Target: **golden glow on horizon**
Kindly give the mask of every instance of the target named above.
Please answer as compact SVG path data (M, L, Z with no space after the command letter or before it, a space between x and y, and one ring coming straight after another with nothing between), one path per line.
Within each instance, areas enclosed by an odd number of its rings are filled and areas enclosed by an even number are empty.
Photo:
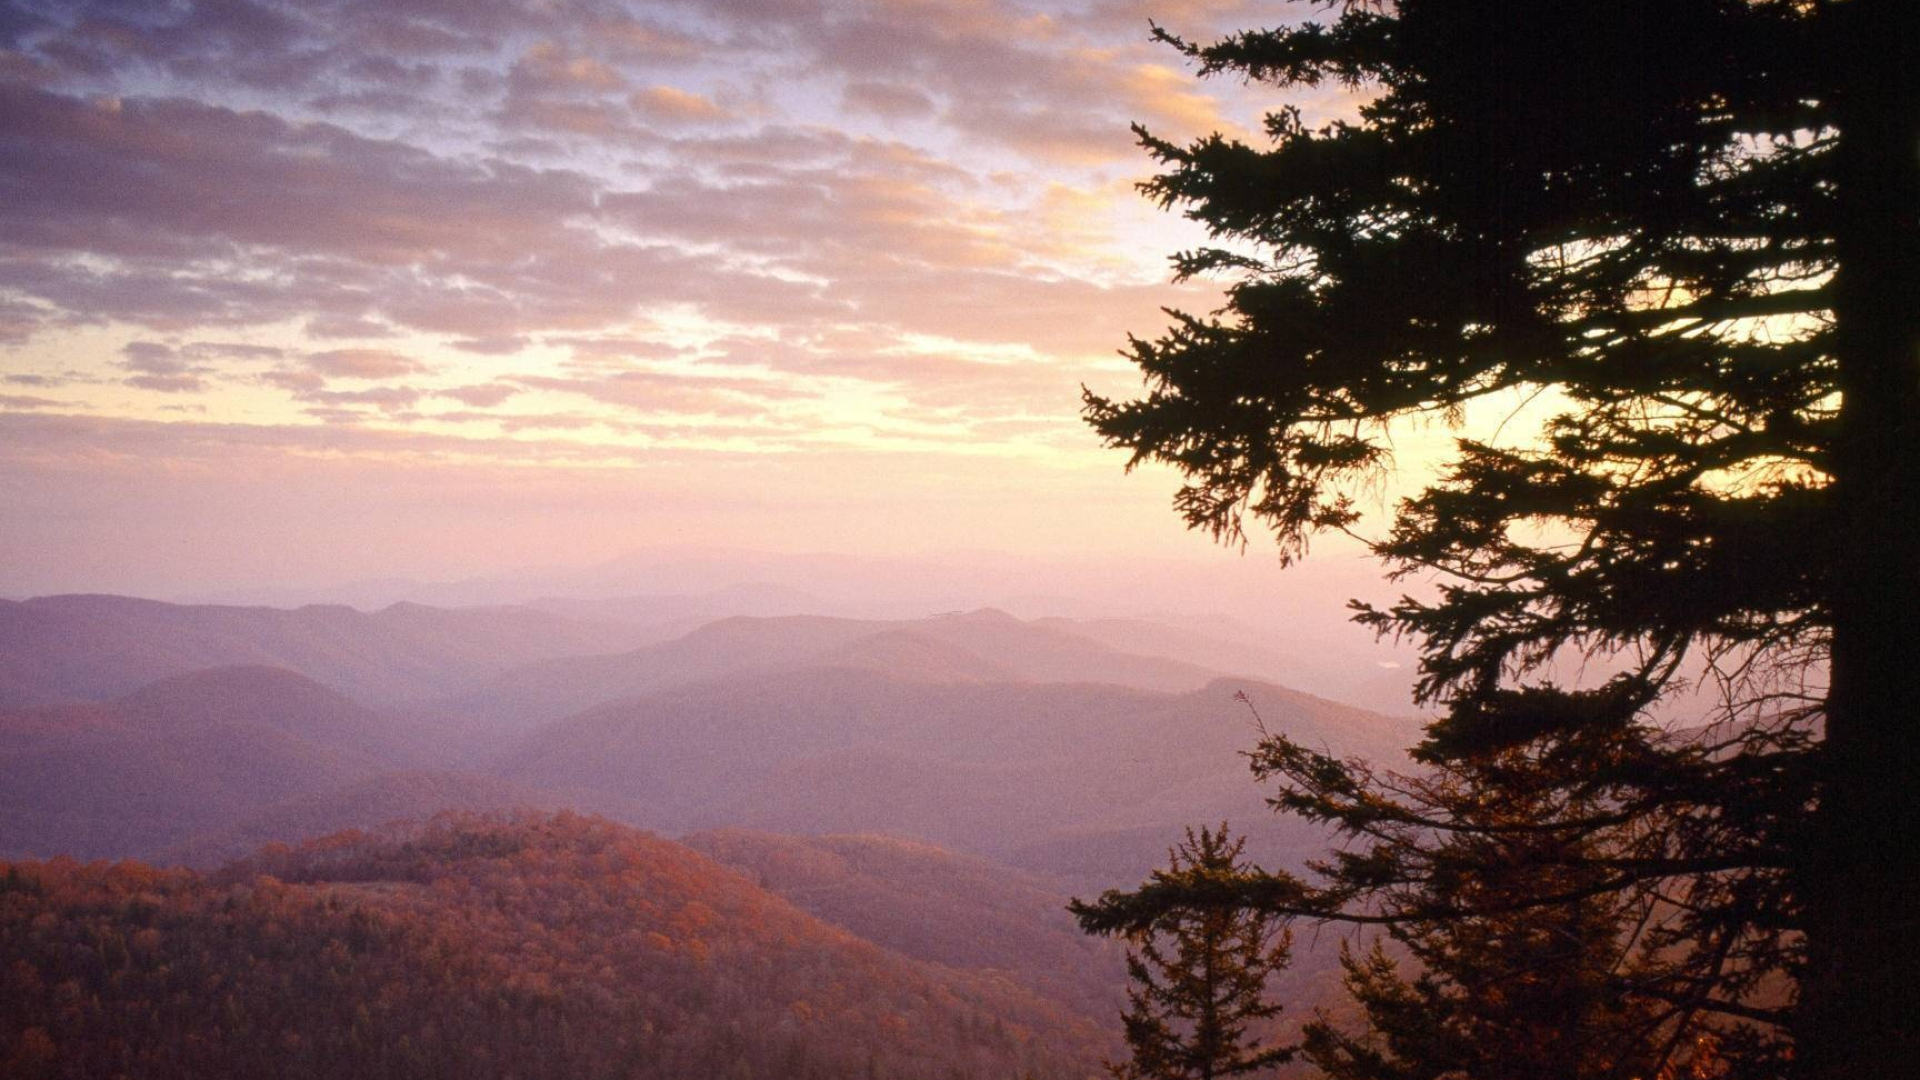
M1137 119L1176 139L1218 130L1245 137L1269 101L1246 86L1198 80L1146 34L1147 9L1101 4L882 5L821 0L830 18L702 3L598 17L585 4L508 5L481 38L467 21L435 26L461 48L416 52L374 0L352 0L325 26L287 5L289 35L256 41L214 7L166 60L145 46L174 12L108 34L58 18L22 38L0 80L28 118L18 191L31 224L0 283L0 489L31 498L39 518L0 532L0 542L82 575L90 537L144 537L156 553L269 495L221 472L273 478L275 494L410 516L410 545L435 532L464 549L474 518L451 513L435 492L468 489L529 536L558 527L515 507L575 496L610 500L618 477L669 512L608 514L609 550L697 532L704 542L761 543L755 523L781 522L780 546L878 545L882 536L982 538L1006 547L1192 550L1166 507L1175 482L1156 469L1131 478L1078 419L1080 386L1127 394L1139 377L1117 354L1129 333L1158 334L1166 305L1204 313L1219 303L1216 286L1167 282L1169 253L1203 239L1197 227L1148 203L1133 186L1152 171L1126 126ZM1236 26L1233 4L1155 4L1155 19L1197 39ZM354 534L344 511L307 523L302 543L343 545ZM1310 110L1331 117L1352 103L1328 92ZM437 478L408 503L405 469ZM94 62L69 64L84 37Z

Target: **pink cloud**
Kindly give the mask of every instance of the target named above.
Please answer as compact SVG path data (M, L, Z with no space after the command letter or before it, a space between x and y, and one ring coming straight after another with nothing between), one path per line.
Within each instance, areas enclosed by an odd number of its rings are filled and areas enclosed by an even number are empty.
M424 366L406 356L389 350L365 348L352 348L309 353L303 360L312 371L329 378L387 379L425 371Z
M657 424L676 416L770 424L806 415L816 394L805 375L873 383L909 409L965 420L1066 408L1088 357L1110 354L1128 332L1158 325L1160 305L1206 299L1208 290L1088 279L1058 265L1061 245L1019 193L1035 171L1135 157L1126 120L1204 125L1214 105L1148 41L1130 1L1038 15L1008 0L960 4L834 0L678 0L631 9L482 0L184 1L134 20L112 6L80 7L43 25L22 47L56 75L34 85L0 74L0 127L18 144L0 168L0 342L27 343L50 326L133 324L165 352L123 357L113 379L187 395L223 377L277 386L334 422L378 408L398 423L428 394L487 409L522 388L577 395ZM424 368L401 349L364 347L413 335L438 337L484 373L447 392L335 380L409 381ZM753 343L708 348L647 339L662 311L753 328ZM325 348L298 357L208 343L288 322ZM707 355L765 373L695 377L646 369L651 361ZM561 374L515 375L508 360L536 341L572 351ZM1170 10L1182 20L1230 18L1229 0L1191 0ZM1027 346L1034 356L992 365L971 358L968 344ZM764 118L765 123L709 129L676 121ZM952 355L930 354L924 337L955 340Z
M455 400L476 408L491 408L520 393L522 388L507 384L493 383L466 386L436 391L436 395Z
M579 395L607 405L649 414L678 413L727 416L762 415L776 402L810 396L806 392L761 379L725 376L693 376L647 371L624 371L591 377L520 376L513 381L527 388Z
M452 347L463 351L477 354L501 356L517 353L526 347L529 343L526 337L515 335L479 338L466 338L451 342Z
M396 332L392 327L374 320L349 316L322 316L308 320L304 330L307 336L314 338L372 338L393 336Z
M0 394L0 408L25 410L61 407L70 404L53 399L30 395Z
M908 84L869 80L857 80L847 84L843 99L848 108L891 118L907 118L931 116L936 111L936 103L925 92Z
M347 406L369 406L388 411L394 411L414 405L424 396L421 390L405 387L376 387L351 391L325 390L304 391L297 395L300 400L337 408Z
M146 341L136 341L121 347L122 367L135 373L122 381L128 385L161 393L181 393L203 390L206 386L204 375L210 371L209 367L189 362L178 349L161 343Z
M655 85L634 93L629 99L630 106L642 116L658 122L675 123L716 121L727 118L727 111L706 96L667 85Z

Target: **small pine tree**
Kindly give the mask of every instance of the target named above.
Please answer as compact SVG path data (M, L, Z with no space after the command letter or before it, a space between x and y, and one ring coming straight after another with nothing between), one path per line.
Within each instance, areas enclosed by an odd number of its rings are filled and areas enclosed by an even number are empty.
M1267 977L1288 966L1291 936L1275 916L1242 908L1193 906L1168 910L1147 929L1135 934L1127 965L1133 984L1123 1019L1131 1060L1107 1065L1116 1080L1210 1080L1249 1073L1290 1060L1290 1047L1261 1047L1248 1026L1277 1016L1283 1007L1266 999ZM1218 829L1187 830L1185 842L1170 852L1170 866L1155 877L1204 886L1208 881L1224 885L1247 870L1241 861L1245 840L1231 836L1224 822Z

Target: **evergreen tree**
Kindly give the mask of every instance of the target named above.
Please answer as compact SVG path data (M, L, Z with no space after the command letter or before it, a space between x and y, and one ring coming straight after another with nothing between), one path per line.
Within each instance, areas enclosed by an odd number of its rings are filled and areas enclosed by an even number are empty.
M1248 1026L1277 1017L1282 1007L1266 998L1267 979L1289 963L1291 940L1277 918L1258 911L1213 908L1167 909L1131 935L1135 943L1127 962L1132 984L1124 1024L1131 1060L1108 1067L1117 1080L1208 1080L1251 1073L1283 1063L1292 1056L1289 1048L1260 1047ZM1155 874L1157 880L1189 886L1230 885L1248 869L1240 862L1245 839L1232 837L1224 823L1216 830L1187 830L1185 842L1170 852L1169 867Z
M1371 895L1370 909L1414 968L1411 977L1379 941L1361 954L1342 947L1346 987L1362 1011L1366 1030L1356 1036L1322 1017L1306 1026L1302 1054L1332 1080L1533 1080L1542 1076L1566 1080L1649 1080L1680 1063L1702 1033L1697 1014L1659 1005L1634 989L1673 979L1675 972L1647 949L1648 908L1608 888L1608 853L1627 843L1629 829L1592 827L1600 809L1587 804L1562 748L1546 745L1507 750L1415 776L1375 775L1362 764L1338 762L1275 736L1256 754L1256 772L1284 783L1281 800L1308 817L1331 822L1364 841L1347 859L1320 865L1325 878Z
M1178 314L1165 336L1131 344L1148 391L1133 402L1088 395L1088 418L1112 444L1184 471L1176 506L1193 525L1236 540L1250 519L1273 530L1290 560L1318 529L1357 529L1356 495L1387 466L1392 424L1526 401L1548 415L1533 439L1463 439L1440 481L1404 503L1374 550L1404 571L1438 574L1439 594L1361 613L1376 628L1423 642L1421 699L1445 708L1419 753L1436 766L1559 732L1587 731L1613 748L1587 758L1595 807L1638 826L1630 848L1608 853L1600 887L1670 900L1667 946L1687 953L1678 981L1646 989L1674 1007L1790 1029L1797 1073L1819 1078L1898 1075L1920 1055L1914 972L1920 969L1920 741L1911 728L1920 670L1905 654L1920 635L1920 239L1920 6L1903 0L1476 0L1331 3L1332 17L1195 45L1161 33L1202 67L1287 89L1336 81L1363 92L1357 118L1311 129L1291 106L1270 115L1264 148L1214 136L1186 146L1140 132L1167 170L1148 190L1209 227L1217 242L1175 258L1178 274L1228 276L1227 308L1211 319ZM1700 662L1723 678L1724 712L1679 739L1646 730L1645 713ZM1343 917L1342 892L1271 879L1218 902ZM1605 657L1606 681L1570 689L1552 681L1569 656ZM1781 977L1798 985L1792 996L1760 993Z

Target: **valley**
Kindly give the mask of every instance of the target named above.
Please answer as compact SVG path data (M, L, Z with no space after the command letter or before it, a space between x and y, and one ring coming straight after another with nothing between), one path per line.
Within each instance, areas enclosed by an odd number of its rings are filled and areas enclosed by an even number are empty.
M504 1075L515 1067L595 1075L683 1075L689 1064L798 1075L1086 1077L1111 1053L1126 981L1120 944L1082 935L1065 900L1139 882L1190 824L1231 820L1263 861L1294 868L1326 841L1322 831L1271 813L1241 754L1268 728L1345 752L1384 758L1408 742L1415 725L1198 664L1189 634L1145 621L1024 620L990 609L909 619L726 615L657 642L643 629L530 607L246 608L59 596L0 606L7 705L0 709L0 948L17 968L8 1008L17 1050L29 1026L61 1048L62 1068L131 1070L141 1076L238 1076L268 1060L281 1075L322 1075L350 1060L367 1075ZM167 1002L232 979L222 1037L188 1046L146 1046L136 1033L183 1021ZM1303 995L1328 977L1331 951L1311 949L1287 985ZM533 1018L574 1031L561 1058L532 1033ZM99 999L81 1015L53 1008L62 986ZM103 943L84 971L61 959L74 939ZM311 1008L316 993L366 1003L348 1016ZM400 1015L434 1018L400 1049ZM723 1029L694 1022L716 1008L732 1019ZM265 1052L248 1035L270 1030L281 1051Z

